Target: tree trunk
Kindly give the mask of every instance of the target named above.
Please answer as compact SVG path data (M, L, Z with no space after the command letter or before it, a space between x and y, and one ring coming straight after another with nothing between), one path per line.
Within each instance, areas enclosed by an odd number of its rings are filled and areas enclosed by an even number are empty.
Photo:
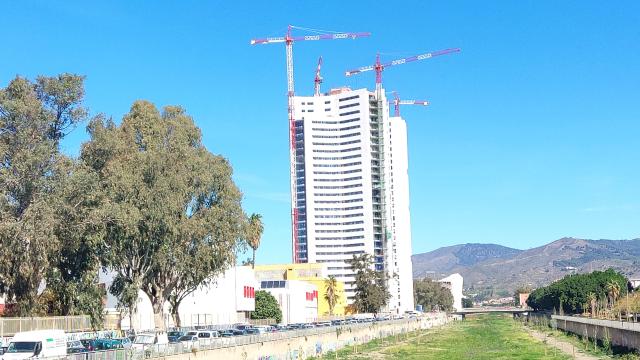
M257 250L253 249L252 262L252 269L255 269L255 257L256 251Z
M173 316L174 324L175 327L181 327L181 319L178 311L176 310L175 310L172 315Z
M163 305L160 299L156 299L152 302L152 306L154 315L154 325L156 329L162 330L166 330L163 313Z

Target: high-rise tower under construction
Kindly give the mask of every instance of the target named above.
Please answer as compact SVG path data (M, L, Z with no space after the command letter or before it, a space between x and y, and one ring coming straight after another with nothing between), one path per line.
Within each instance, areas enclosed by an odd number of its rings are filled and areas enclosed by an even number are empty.
M292 205L295 214L293 248L295 261L325 263L329 274L344 282L349 302L354 300L354 273L346 261L359 254L369 253L374 260L376 270L385 271L388 276L388 288L390 293L389 310L398 313L413 309L413 283L412 279L407 142L406 123L401 117L389 117L388 103L383 91L372 92L366 89L339 88L320 95L294 98L294 112L295 160L293 178L296 203Z

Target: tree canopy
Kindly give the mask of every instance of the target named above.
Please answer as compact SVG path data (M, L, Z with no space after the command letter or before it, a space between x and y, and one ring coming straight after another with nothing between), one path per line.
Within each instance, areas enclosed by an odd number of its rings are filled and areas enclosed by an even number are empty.
M38 77L34 83L18 76L0 91L0 209L0 290L12 305L8 312L18 316L30 316L55 310L55 314L64 315L83 313L91 314L94 325L98 325L101 319L102 293L95 282L99 265L96 248L99 223L91 213L91 207L96 198L88 190L93 189L94 180L83 167L60 152L59 143L70 130L88 118L88 111L82 105L84 93L84 77L72 74L63 74L53 77ZM39 295L38 290L45 283L48 291Z
M224 157L210 153L202 144L200 131L181 107L166 106L161 113L148 101L136 101L119 125L101 118L91 122L88 127L91 139L82 146L81 161L95 173L106 201L100 205L99 211L104 223L104 240L103 265L116 272L111 290L125 307L133 308L138 288L149 297L153 307L156 327L163 328L162 310L165 302L171 299L175 313L180 302L185 295L207 280L220 273L234 263L236 250L241 241L246 218L241 207L241 193L232 180L232 168Z
M529 295L527 302L528 305L535 310L558 310L568 314L581 313L591 309L598 300L606 300L610 295L612 284L618 284L616 296L625 295L627 291L627 279L621 274L612 269L604 271L596 271L586 274L576 274L568 275L561 279L547 286L536 289Z
M282 320L282 312L277 301L273 295L268 292L264 290L260 290L255 292L255 311L251 313L251 319L274 319L279 324Z
M424 279L420 280L414 280L414 300L415 304L422 305L424 311L440 310L449 311L453 309L453 297L450 290L445 287L440 283L429 279Z
M352 259L348 261L355 273L355 299L353 305L357 312L364 313L378 313L383 307L387 305L390 295L386 285L387 276L385 272L373 270L373 263L370 255L365 253L361 255L354 255Z

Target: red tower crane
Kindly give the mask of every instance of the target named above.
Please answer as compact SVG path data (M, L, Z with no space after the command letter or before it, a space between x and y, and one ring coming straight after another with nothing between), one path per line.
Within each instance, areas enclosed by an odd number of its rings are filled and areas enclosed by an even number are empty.
M345 33L338 33L322 34L294 37L291 33L292 29L310 30L289 25L286 33L284 37L276 37L250 40L251 45L281 43L285 43L287 76L288 115L289 119L290 145L290 166L292 209L292 245L293 259L294 263L298 262L297 246L298 226L298 213L297 200L296 177L296 145L295 130L294 107L294 85L293 58L292 47L294 42L301 41L329 40L346 39L353 39L370 36L369 32Z
M314 95L319 97L320 93L320 84L321 84L323 80L320 74L321 67L323 60L321 55L318 60L317 68L316 70L314 82Z
M460 52L461 48L451 48L418 55L410 57L398 59L393 61L382 64L378 53L376 56L376 60L375 64L352 70L346 71L345 75L348 77L359 73L368 71L375 70L376 74L376 90L380 90L382 87L382 73L386 67L399 65L414 61L423 60L442 55Z
M394 99L390 101L394 106L394 116L399 117L400 115L400 105L418 105L427 106L430 104L428 101L422 100L401 100L398 96L397 92L393 90Z

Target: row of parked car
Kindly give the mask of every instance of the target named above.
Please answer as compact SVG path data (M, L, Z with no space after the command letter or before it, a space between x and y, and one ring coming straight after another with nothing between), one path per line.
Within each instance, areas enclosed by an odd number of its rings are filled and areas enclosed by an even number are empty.
M128 337L124 337L122 338L108 338L86 339L70 341L67 342L67 353L70 354L87 352L108 350L117 349L127 349L132 347L132 339Z
M318 322L306 323L297 323L285 325L280 324L272 325L260 325L236 324L229 328L212 330L208 329L192 330L174 330L168 332L168 341L173 344L182 343L188 347L192 347L195 343L205 339L250 335L257 335L267 333L306 329L313 328L335 326L340 326L361 323L390 320L390 316L374 318L373 317L363 318L356 318Z

